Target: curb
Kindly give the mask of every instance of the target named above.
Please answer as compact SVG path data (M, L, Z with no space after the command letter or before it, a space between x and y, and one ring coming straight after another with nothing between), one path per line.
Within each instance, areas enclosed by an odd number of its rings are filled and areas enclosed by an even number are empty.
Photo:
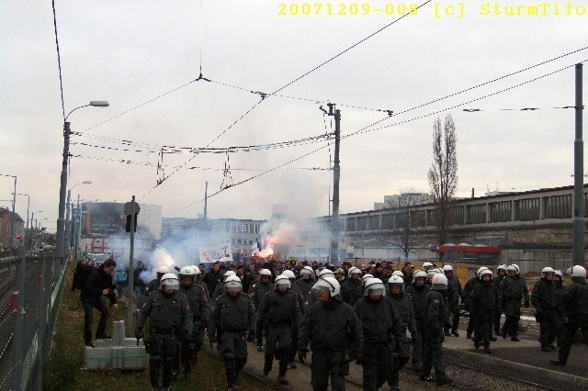
M545 378L559 382L564 382L580 386L588 389L588 378L566 373L512 361L481 354L453 348L445 345L444 347L449 356L461 356L467 358L470 363L477 363L481 365L499 365L507 366L525 374L536 376L538 378Z

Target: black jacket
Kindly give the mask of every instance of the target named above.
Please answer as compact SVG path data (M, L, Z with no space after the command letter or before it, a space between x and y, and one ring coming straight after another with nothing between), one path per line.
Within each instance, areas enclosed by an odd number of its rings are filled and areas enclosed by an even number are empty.
M116 295L115 290L116 286L113 282L112 276L105 274L103 265L101 265L90 274L86 280L84 287L81 292L81 296L94 301L98 301L103 295L103 289L111 289L111 293L107 296L111 304L116 304Z

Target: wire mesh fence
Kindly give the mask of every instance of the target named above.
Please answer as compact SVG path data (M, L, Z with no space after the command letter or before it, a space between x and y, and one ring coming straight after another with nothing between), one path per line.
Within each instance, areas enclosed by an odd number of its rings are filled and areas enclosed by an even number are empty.
M38 255L25 255L0 258L0 390L26 391L42 390L43 365L48 358L52 333L58 310L57 302L62 285L62 266L57 264L58 273L56 273L56 266L52 253L42 253Z

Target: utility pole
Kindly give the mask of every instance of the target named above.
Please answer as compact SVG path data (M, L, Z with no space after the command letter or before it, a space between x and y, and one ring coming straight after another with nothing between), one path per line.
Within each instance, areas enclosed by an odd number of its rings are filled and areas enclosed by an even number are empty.
M133 195L131 202L125 204L124 210L125 214L130 215L130 240L129 263L129 272L127 278L128 283L127 290L128 303L127 314L127 333L131 335L133 328L133 319L134 283L134 264L133 260L134 254L134 244L135 222L135 215L139 213L140 209L139 205L135 201L135 195Z
M335 266L339 266L338 246L339 242L339 224L338 220L339 210L339 193L340 171L339 148L340 150L340 123L341 119L340 110L335 109L335 104L328 103L329 109L328 116L334 116L335 120L335 148L334 155L333 178L333 198L331 222L331 246L330 253L331 263Z
M584 197L583 188L583 181L584 175L583 171L584 155L582 128L583 110L582 85L582 63L575 64L575 82L575 130L574 153L574 206L573 229L573 260L575 265L584 265L585 241Z

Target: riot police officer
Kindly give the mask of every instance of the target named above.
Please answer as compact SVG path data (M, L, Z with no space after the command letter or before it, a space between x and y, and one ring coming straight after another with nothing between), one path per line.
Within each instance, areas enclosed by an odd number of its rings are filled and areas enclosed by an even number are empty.
M558 330L558 321L556 311L556 305L557 301L555 287L553 280L555 270L550 267L544 267L541 272L541 278L535 284L531 296L531 302L535 310L536 319L540 327L539 343L540 342L542 351L550 352L552 350L556 350L554 343Z
M157 270L156 274L156 278L150 281L145 290L144 295L147 296L151 293L156 291L160 289L160 282L163 275L170 273L169 267L165 266L160 266Z
M341 286L341 294L343 301L347 303L352 307L364 294L364 290L362 286L362 280L361 278L362 274L361 270L356 267L350 268L348 273L349 277Z
M303 298L303 302L305 302L308 294L310 293L312 288L315 283L315 281L313 278L314 273L313 269L309 266L304 266L300 271L300 277L295 283L295 285L299 286L301 294Z
M448 317L446 298L447 286L448 283L445 275L440 273L434 275L431 281L431 290L427 293L425 313L425 340L423 346L423 365L420 376L420 380L425 381L435 381L439 386L453 382L446 375L443 360L443 349L442 345L443 333L443 327ZM432 367L434 367L436 377L434 379L430 377L430 372Z
M310 293L306 296L306 300L304 304L305 311L318 301L320 301L320 290L316 289L311 289ZM331 277L335 278L334 274L331 270L327 269L324 269L320 274L318 278L319 280L327 277ZM316 284L312 286L314 287L317 284L315 283ZM341 297L340 293L338 297Z
M345 377L349 371L349 360L345 355L350 349L354 351L357 359L361 363L363 351L363 336L361 323L357 317L352 307L342 301L340 294L340 285L334 277L328 276L319 279L313 288L320 292L320 300L308 308L300 327L299 348L299 359L302 363L306 357L307 348L309 341L312 352L312 383L313 391L324 391L328 388L330 374L332 391L345 391Z
M235 276L229 276L224 283L225 294L219 296L213 304L209 325L208 336L211 343L218 343L217 347L225 364L228 387L228 391L236 390L237 379L240 371L247 362L247 348L245 340L245 332L248 331L248 340L252 342L255 338L255 312L251 298L243 292L241 280Z
M256 311L262 300L266 293L270 292L273 288L273 284L271 283L272 273L269 269L260 269L259 276L260 280L252 285L250 288L250 296ZM263 327L257 328L256 336L257 342L257 351L260 352L264 350L263 339L264 332L267 337L268 324L264 324Z
M181 269L179 274L180 284L180 292L186 296L192 312L193 318L193 326L192 333L184 336L181 346L181 355L184 372L187 378L191 372L191 364L197 365L197 355L202 346L204 338L204 331L207 326L209 317L209 307L208 296L204 288L200 285L194 283L195 270L190 266L186 266Z
M301 322L304 315L304 299L300 290L300 286L295 284L296 278L294 273L290 270L286 270L281 274L288 278L290 282L291 286L291 291L296 295L298 302L298 306L300 310L300 315L299 319L297 323L293 324L292 331L292 335L290 347L289 361L288 364L292 369L297 367L295 360L297 350L299 334L299 323Z
M414 310L411 296L404 292L405 288L404 279L400 276L393 276L388 279L389 295L385 297L391 301L398 313L402 323L403 339L397 344L396 349L395 366L396 374L395 379L391 376L390 386L395 390L398 383L398 371L402 369L408 362L410 357L410 348L406 334L407 328L410 333L412 340L418 339L415 321Z
M236 276L236 273L233 271L226 271L223 275L223 283L218 284L215 289L215 290L212 295L212 302L214 302L220 295L225 293L224 288L224 281L230 276Z
M362 325L364 339L363 362L363 391L377 391L387 380L393 390L399 390L398 375L399 361L394 359L394 354L400 345L409 346L404 330L404 325L391 300L385 299L386 288L383 282L376 277L366 281L364 297L357 301L354 307L355 312Z
M474 335L473 339L476 350L483 344L485 353L491 353L490 347L490 343L492 336L492 326L494 319L494 312L497 306L497 297L492 285L492 278L493 274L491 270L485 269L480 272L480 283L476 284L466 299L466 305L470 313L474 315Z
M460 316L459 302L463 294L461 284L457 275L454 274L452 265L445 265L442 269L448 280L448 290L449 294L448 299L448 305L451 317L444 327L445 332L445 336L450 336L452 333L455 337L459 337L458 329Z
M257 316L258 327L263 327L263 324L269 324L265 348L265 359L263 371L263 375L268 375L272 368L274 356L279 357L279 367L278 382L285 385L290 384L286 378L286 371L290 359L292 332L293 328L299 324L300 318L299 300L295 293L291 291L291 283L289 279L286 275L278 275L274 283L274 290L265 295L258 309Z
M554 280L556 296L556 313L558 325L557 333L557 347L560 348L563 341L563 337L565 330L564 326L565 314L565 309L563 301L563 297L566 290L563 285L563 274L561 270L556 270L554 274Z
M484 270L489 269L483 266L478 268L475 273L475 277L470 278L466 283L463 290L462 302L465 304L465 300L473 290L475 286L480 282L480 273ZM469 313L468 325L466 331L466 338L471 339L474 330L475 320L475 314Z
M413 353L412 364L415 370L419 372L421 371L423 362L423 345L425 330L425 322L426 300L427 295L430 290L430 286L425 284L427 277L426 273L422 271L416 271L413 275L413 283L406 288L406 293L411 296L413 305L415 321L416 337L412 339L413 347Z
M169 390L173 368L179 341L182 335L190 335L193 327L192 314L186 297L178 291L179 287L179 279L172 273L163 274L161 279L160 290L150 293L139 313L135 330L135 335L137 339L143 338L143 326L148 316L149 318L150 335L148 344L150 357L149 361L152 390L160 390L159 383L159 369L163 366L162 381L162 390Z
M564 294L562 299L565 306L566 316L564 324L565 329L562 344L559 350L559 354L557 359L550 361L555 365L566 365L573 341L579 327L582 332L584 341L588 344L588 286L586 283L586 269L578 264L567 270L573 282Z
M520 269L517 264L512 264L507 267L508 275L501 282L499 293L499 302L504 311L505 317L506 318L501 331L501 335L504 339L509 333L511 337L511 341L519 342L518 333L518 324L520 319L521 309L521 301L524 296L524 304L527 309L529 306L529 295L527 286L525 280L520 275Z
M497 267L497 275L493 279L492 284L496 294L497 299L498 301L498 294L500 286L502 279L506 276L507 272L507 266L504 264ZM495 312L494 317L494 321L493 325L494 333L496 336L500 335L500 324L502 312L502 308L498 305Z

